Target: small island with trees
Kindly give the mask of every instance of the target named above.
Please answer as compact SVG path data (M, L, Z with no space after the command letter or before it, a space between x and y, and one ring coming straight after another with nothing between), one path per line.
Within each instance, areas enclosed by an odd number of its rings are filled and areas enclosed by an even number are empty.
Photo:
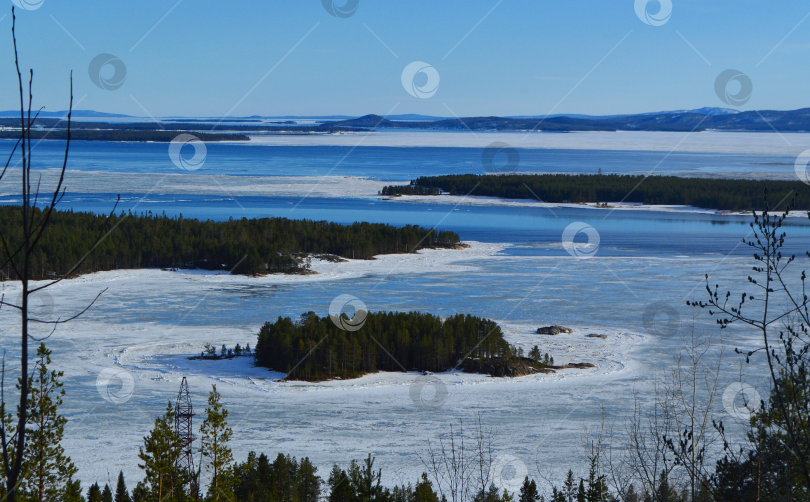
M525 356L523 349L510 344L504 338L502 330L494 321L470 315L458 314L445 319L429 313L413 312L387 312L367 313L364 324L359 330L350 332L338 328L329 317L319 317L315 312L307 312L295 321L288 317L265 323L260 329L254 353L256 365L287 374L285 380L317 381L354 378L379 371L406 372L441 372L454 369L500 377L514 377L540 373L552 373L556 370L570 368L591 368L594 364L582 363L555 366L553 357L542 353L536 344Z

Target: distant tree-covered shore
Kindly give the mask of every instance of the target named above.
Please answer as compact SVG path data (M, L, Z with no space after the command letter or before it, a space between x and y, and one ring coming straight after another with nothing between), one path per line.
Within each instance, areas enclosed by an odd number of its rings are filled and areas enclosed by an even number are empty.
M686 178L672 176L598 175L543 174L483 175L466 174L425 177L421 177L404 186L387 186L381 191L381 195L430 195L442 192L457 195L487 196L514 199L538 199L545 202L564 203L610 203L623 202L650 205L683 205L717 210L746 211L761 206L764 188L777 200L795 197L795 209L802 210L810 209L810 200L807 196L809 186L799 181Z
M83 130L71 130L71 141L101 141L124 142L170 142L178 135L178 131L156 130ZM249 141L250 139L247 135L238 133L210 133L194 132L195 136L202 141L207 142L232 141ZM67 131L63 129L55 130L31 130L31 140L65 140L67 136ZM2 130L0 134L0 139L19 139L20 134L19 130Z
M425 248L453 248L461 242L455 232L431 230L411 225L397 227L385 224L359 223L344 225L324 221L294 220L282 218L242 219L217 222L146 213L113 215L108 222L105 216L69 211L54 211L32 259L33 278L47 278L121 269L164 268L174 267L213 270L231 270L236 274L293 273L306 271L307 266L303 259L306 254L325 254L354 259L372 259L375 255L405 253ZM8 245L12 253L21 246L20 206L0 206L0 231L9 238ZM69 270L87 252L98 237L106 235L77 270ZM0 271L4 278L16 279L16 272L6 263L0 262Z

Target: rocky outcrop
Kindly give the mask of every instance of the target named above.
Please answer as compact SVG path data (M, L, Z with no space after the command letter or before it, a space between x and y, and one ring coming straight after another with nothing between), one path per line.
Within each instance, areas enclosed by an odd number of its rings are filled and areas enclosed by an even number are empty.
M594 368L595 366L594 364L590 363L570 363L558 368L563 369L579 369Z
M603 334L589 334L585 336L589 338L599 338L606 339L607 337L607 335Z
M561 333L573 333L573 330L569 328L557 325L542 327L537 329L536 334L552 335L557 335Z

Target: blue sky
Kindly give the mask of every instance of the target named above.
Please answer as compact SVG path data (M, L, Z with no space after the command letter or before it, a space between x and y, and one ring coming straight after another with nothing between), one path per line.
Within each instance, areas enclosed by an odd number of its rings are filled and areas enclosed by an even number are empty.
M795 1L767 2L751 0L673 0L671 18L661 26L648 26L637 17L633 0L522 0L410 1L360 0L355 14L345 19L330 15L319 0L272 1L150 0L123 2L44 0L37 10L17 11L22 68L35 68L35 102L53 111L67 108L69 71L74 70L75 96L79 109L154 116L288 115L417 113L442 116L539 115L550 113L615 114L726 105L714 94L714 80L723 70L734 68L748 75L755 86L750 100L739 109L792 109L810 106L810 3ZM0 110L14 109L16 85L11 47L11 0L1 0L0 27ZM439 89L426 100L408 95L401 82L402 69L415 60L431 64L440 76ZM116 55L127 66L126 82L117 90L98 89L88 75L88 65L100 52ZM658 12L657 2L653 0L647 11Z

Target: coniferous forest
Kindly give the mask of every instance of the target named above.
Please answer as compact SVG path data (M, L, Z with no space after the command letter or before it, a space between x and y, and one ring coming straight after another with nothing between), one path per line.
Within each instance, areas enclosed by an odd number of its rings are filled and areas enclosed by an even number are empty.
M486 196L513 199L538 199L544 202L563 203L609 203L614 202L641 203L647 205L682 205L719 210L748 211L761 205L763 189L773 195L772 199L778 201L785 197L795 197L795 210L810 209L807 185L799 181L685 178L672 176L596 175L546 174L540 175L517 174L507 175L483 175L466 174L426 177L421 177L404 186L385 186L381 195L434 195L441 191L454 195Z
M35 279L121 269L191 267L212 270L229 270L239 274L290 273L305 271L307 265L301 261L302 254L330 254L352 259L370 259L379 254L405 253L426 248L452 248L460 243L459 235L449 231L433 231L417 226L395 227L387 224L357 223L345 225L323 221L291 220L283 218L241 219L221 222L171 217L149 213L113 215L108 222L106 216L68 211L54 211L32 258L32 271ZM9 237L9 249L17 250L21 241L20 206L0 206L0 232ZM96 239L106 235L77 270L69 270L91 247ZM15 278L13 269L6 265L1 271L8 277Z
M313 311L302 315L298 321L279 317L275 323L266 322L260 329L255 350L256 364L286 373L295 370L286 378L314 381L337 377L350 378L377 371L444 371L457 366L460 360L467 357L486 360L511 358L514 350L504 339L501 329L494 321L469 315L458 314L445 319L433 314L414 312L407 313L381 312L367 314L362 328L352 332L340 330L329 317L319 317ZM303 363L295 365L312 351Z

